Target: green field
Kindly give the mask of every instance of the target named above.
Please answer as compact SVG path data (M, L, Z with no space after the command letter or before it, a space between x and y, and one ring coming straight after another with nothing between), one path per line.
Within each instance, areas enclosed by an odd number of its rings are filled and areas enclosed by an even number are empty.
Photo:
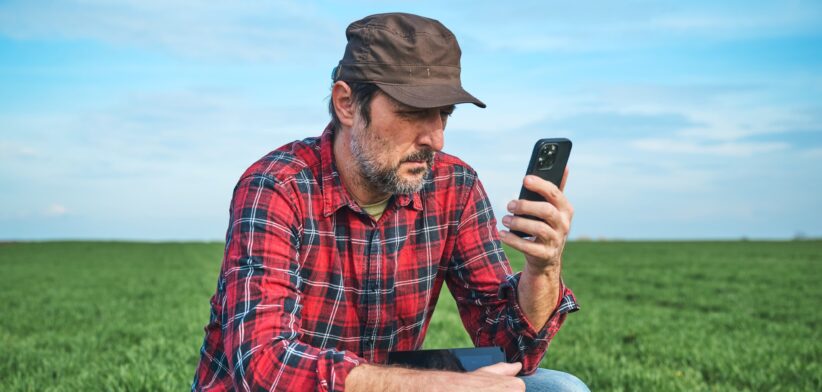
M551 346L542 366L578 374L594 391L822 390L822 241L793 241L789 242L575 242L567 245L564 279L576 294L583 310L571 315ZM208 315L208 300L214 290L223 244L163 243L48 242L48 243L0 243L0 315L0 389L7 391L28 390L188 390ZM449 296L443 295L426 340L426 348L470 346ZM516 269L522 258L512 257Z

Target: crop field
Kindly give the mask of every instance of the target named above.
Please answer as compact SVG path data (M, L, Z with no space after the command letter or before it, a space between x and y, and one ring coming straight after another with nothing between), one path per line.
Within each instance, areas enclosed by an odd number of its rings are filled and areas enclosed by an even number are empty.
M571 315L551 345L541 366L575 373L595 391L822 391L822 241L754 242L578 242L568 244L564 262L564 282L574 290L583 310ZM221 259L222 243L192 243L45 242L41 243L0 243L0 389L7 391L38 390L83 391L87 390L176 391L189 389L208 315L208 300L213 292ZM444 290L426 341L426 348L471 346L451 299ZM516 270L523 261L515 252L508 252Z

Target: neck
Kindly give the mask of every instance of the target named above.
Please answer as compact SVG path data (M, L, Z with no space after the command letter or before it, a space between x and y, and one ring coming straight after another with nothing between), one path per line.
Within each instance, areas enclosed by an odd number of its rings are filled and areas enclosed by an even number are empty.
M350 128L343 127L339 131L335 131L332 141L333 149L333 160L341 179L342 184L359 205L364 205L373 204L387 199L391 195L375 189L368 183L361 173L350 148L351 132Z

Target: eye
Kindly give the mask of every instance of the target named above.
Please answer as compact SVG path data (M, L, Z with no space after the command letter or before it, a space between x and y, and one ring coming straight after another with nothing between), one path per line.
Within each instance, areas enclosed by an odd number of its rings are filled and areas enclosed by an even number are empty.
M408 110L404 111L401 111L399 114L404 117L412 119L418 119L423 118L427 116L429 112L425 110Z
M453 113L455 109L455 107L456 106L452 105L448 107L446 107L440 110L440 114L442 118L450 117Z

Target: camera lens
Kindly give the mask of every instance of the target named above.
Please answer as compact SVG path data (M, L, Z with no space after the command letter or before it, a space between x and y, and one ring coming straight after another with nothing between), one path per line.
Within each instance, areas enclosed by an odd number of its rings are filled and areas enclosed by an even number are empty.
M537 158L537 166L538 170L548 170L552 168L556 160L557 144L545 144L540 147L539 154Z

